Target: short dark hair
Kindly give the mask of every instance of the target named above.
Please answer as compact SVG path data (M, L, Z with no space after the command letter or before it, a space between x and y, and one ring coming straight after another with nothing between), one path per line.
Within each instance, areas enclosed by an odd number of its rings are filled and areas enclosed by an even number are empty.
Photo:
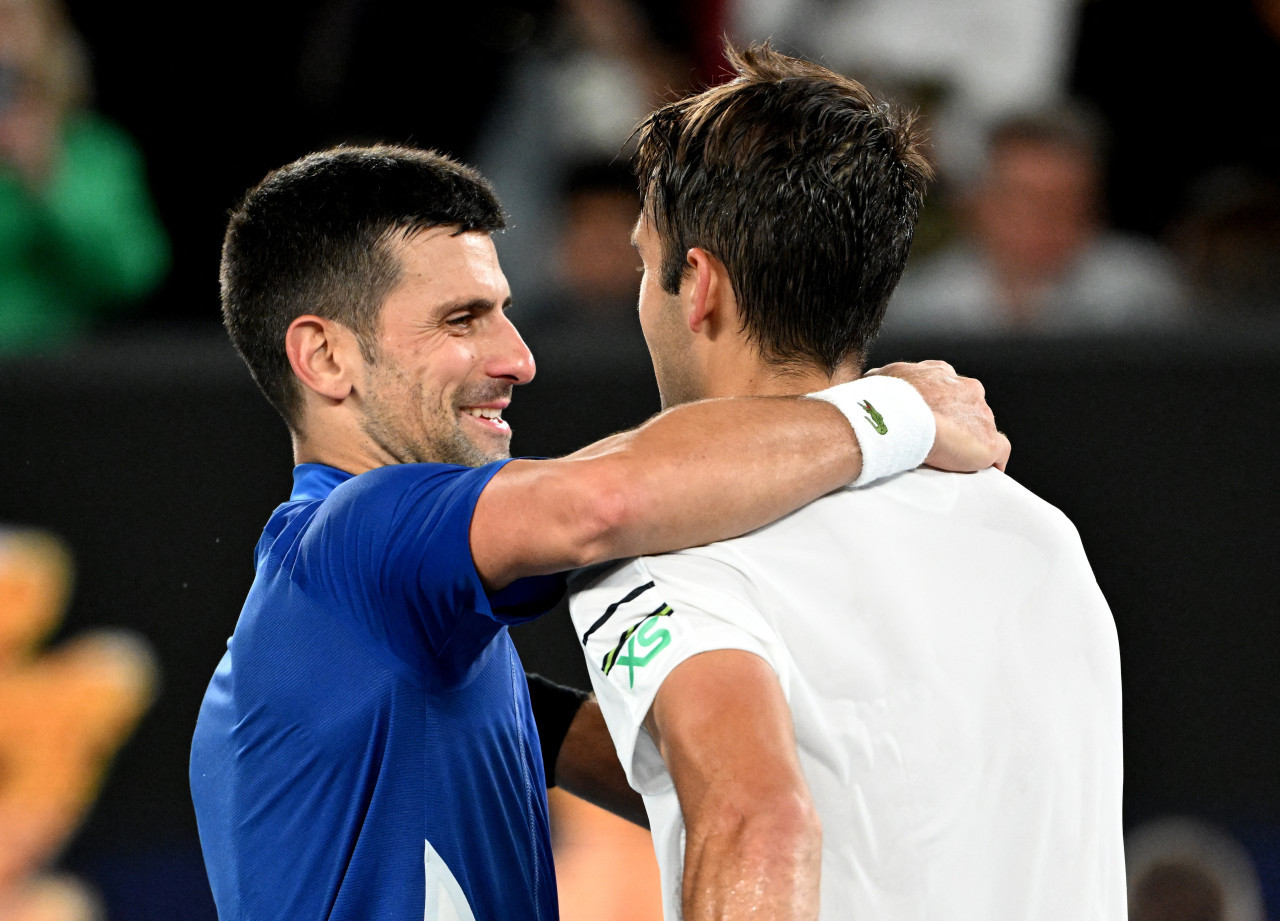
M661 284L668 293L678 292L689 247L702 247L724 262L736 296L743 328L768 362L817 364L829 373L852 357L862 362L905 264L926 185L933 174L921 150L914 116L876 98L860 83L815 64L780 54L766 43L726 54L737 76L730 81L656 110L638 128L635 161L643 208L661 243Z
M301 397L283 345L288 326L298 316L311 313L340 323L355 332L366 360L374 361L381 305L399 280L402 267L391 246L395 237L406 238L431 227L458 225L457 233L472 231L492 232L506 227L494 190L479 173L436 152L380 144L369 147L338 147L308 155L268 174L232 213L224 240L220 275L223 323L261 390L293 430L298 428Z

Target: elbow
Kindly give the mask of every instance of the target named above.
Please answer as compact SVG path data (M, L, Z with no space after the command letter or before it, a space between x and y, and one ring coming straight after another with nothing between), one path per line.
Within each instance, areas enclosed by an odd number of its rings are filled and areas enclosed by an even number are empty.
M806 790L794 790L783 793L749 797L738 803L724 803L716 812L709 833L727 840L737 839L745 863L753 866L761 873L791 872L820 859L822 839L821 820Z
M634 486L611 471L592 477L585 485L586 489L575 520L578 533L576 544L578 555L577 565L584 566L634 555L638 546L636 539L640 523L639 503Z
M793 791L784 795L775 797L767 811L761 834L771 840L785 844L783 851L798 859L820 853L822 836L821 818L806 791Z
M686 917L720 917L735 908L743 916L762 907L787 908L787 917L816 918L822 855L821 824L806 794L787 793L758 801L744 811L718 811L706 825L687 824L683 902Z
M763 878L816 879L821 860L822 846L822 830L820 818L806 792L792 793L782 797L769 809L767 819L753 837L758 843L755 849L756 861Z

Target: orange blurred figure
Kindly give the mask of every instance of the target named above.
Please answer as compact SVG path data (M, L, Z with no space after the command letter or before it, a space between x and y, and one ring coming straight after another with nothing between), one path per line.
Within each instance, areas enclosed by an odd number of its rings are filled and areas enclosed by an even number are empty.
M73 580L70 553L51 535L29 531L0 531L0 761L6 768L0 776L0 920L78 921L100 916L94 898L75 880L45 873L83 819L98 792L109 761L153 701L157 670L149 646L133 634L111 630L87 631L45 653L37 646L60 623Z

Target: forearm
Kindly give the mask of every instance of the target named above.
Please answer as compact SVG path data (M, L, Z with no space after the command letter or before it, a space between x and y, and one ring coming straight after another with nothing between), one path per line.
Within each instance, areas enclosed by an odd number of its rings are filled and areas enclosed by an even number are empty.
M561 747L555 765L556 786L640 826L648 828L648 819L642 797L630 787L611 740L598 703L592 698L583 703L577 712Z
M684 921L812 921L818 917L821 858L821 829L807 797L792 795L750 804L746 814L737 814L731 804L708 804L710 812L686 825L686 846L682 896Z
M645 828L648 820L642 797L631 788L618 758L599 705L593 696L574 688L554 683L539 675L526 673L531 708L537 727L548 788L556 787Z
M518 577L557 571L605 560L673 550L736 536L763 525L855 479L861 468L861 455L854 432L840 411L825 402L793 397L704 401L673 408L631 431L615 435L559 460L513 462L496 475L479 500L472 526L472 549L477 568L491 585L502 585Z
M861 449L849 423L835 407L804 398L787 397L704 401L677 407L634 430L600 442L564 460L602 467L602 479L618 484L620 520L598 547L599 559L627 557L698 545L748 532L854 480L861 469Z

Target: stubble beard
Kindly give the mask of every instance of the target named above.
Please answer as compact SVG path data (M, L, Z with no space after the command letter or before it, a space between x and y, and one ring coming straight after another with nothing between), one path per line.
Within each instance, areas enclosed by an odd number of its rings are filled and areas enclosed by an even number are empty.
M461 406L482 404L509 397L509 389L498 386L458 393L449 413L432 419L421 414L424 406L432 405L420 383L415 383L406 391L401 391L403 397L392 401L374 400L367 403L361 429L380 449L397 463L439 463L474 467L509 458L509 441L492 450L486 450L466 435L461 418ZM394 392L397 388L386 388Z

